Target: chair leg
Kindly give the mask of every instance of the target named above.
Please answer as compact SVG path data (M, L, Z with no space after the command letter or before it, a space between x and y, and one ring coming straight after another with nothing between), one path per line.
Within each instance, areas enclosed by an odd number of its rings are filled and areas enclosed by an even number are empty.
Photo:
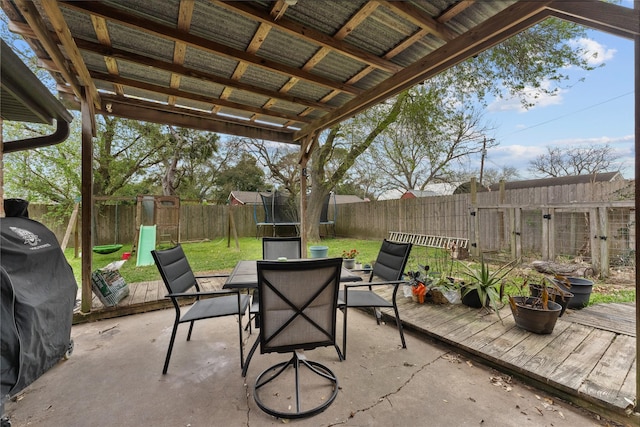
M284 419L298 419L313 416L323 411L330 406L337 396L339 390L337 377L329 368L321 364L308 360L296 352L294 354L290 360L276 364L261 373L256 379L254 387L254 400L259 408L265 412L273 416ZM294 370L295 385L295 412L284 412L266 405L263 401L260 394L260 389L267 384L279 377L290 365ZM307 410L302 410L301 399L299 375L299 371L301 366L306 366L311 372L327 380L332 391L329 397L325 397L319 405ZM264 397L272 397L273 395L267 393Z
M260 338L258 337L251 348L244 365L242 371L242 376L245 377L248 369L248 367L253 355L259 344L260 340Z
M191 336L193 328L195 322L191 320L188 333L187 337L187 341L190 341Z
M167 373L169 363L174 343L177 330L179 323L177 319L176 320L174 324L170 341L165 360L163 371L163 375Z
M240 359L240 365L242 370L244 367L244 360L243 343L243 339L242 328L243 330L242 321L242 315L238 316L239 337L239 341Z
M344 306L343 315L343 341L342 354L343 360L346 360L346 356L347 334L347 315L348 309L346 305Z
M394 303L394 307L393 305L395 315L396 323L398 330L400 334L402 344L402 348L406 348L406 344L403 332L403 329L397 306Z

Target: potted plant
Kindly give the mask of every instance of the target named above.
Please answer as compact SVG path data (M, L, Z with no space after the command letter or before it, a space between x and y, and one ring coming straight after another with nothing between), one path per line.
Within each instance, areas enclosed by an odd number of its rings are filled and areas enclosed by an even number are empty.
M514 319L517 326L528 331L538 334L551 334L558 318L562 310L562 306L556 302L552 301L548 290L558 288L553 282L545 278L542 283L540 295L536 297L532 296L509 296L509 302Z
M355 249L350 249L352 250L345 250L342 252L343 264L345 268L349 269L353 269L355 266L355 259L358 254L359 256L359 252Z
M468 280L461 284L461 289L462 303L468 306L476 308L492 308L498 315L501 320L499 311L502 300L504 286L502 280L515 266L515 261L503 265L496 270L491 272L488 264L485 262L483 257L481 257L479 265L474 268L469 267L467 264L462 264L466 270L463 274Z
M567 290L570 285L566 287L560 286L555 279L552 282L553 287L548 284L548 280L544 278L541 283L529 283L529 289L532 297L541 297L543 288L545 286L550 299L554 302L559 304L562 308L559 317L563 315L566 309L575 295Z

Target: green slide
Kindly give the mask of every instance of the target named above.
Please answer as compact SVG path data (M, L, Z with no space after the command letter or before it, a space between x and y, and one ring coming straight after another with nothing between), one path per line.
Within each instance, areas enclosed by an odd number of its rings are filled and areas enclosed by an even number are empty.
M155 250L156 240L156 224L151 226L141 226L140 228L138 244L137 257L136 266L154 265L154 261L150 251Z

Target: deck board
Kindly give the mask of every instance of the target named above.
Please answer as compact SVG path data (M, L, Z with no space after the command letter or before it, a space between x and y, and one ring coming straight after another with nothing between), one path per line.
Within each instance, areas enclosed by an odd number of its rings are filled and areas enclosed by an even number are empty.
M593 328L586 339L577 347L574 350L550 376L550 379L568 388L577 390L595 367L609 346L614 338L615 334L611 332Z
M619 375L620 372L629 373L634 360L619 356L622 354L629 354L635 350L635 339L625 335L618 335L596 364L594 369L587 378L582 385L578 388L578 392L593 396L610 403L615 403L618 397L618 393L624 382L626 376Z
M635 398L637 361L635 357L635 304L599 304L580 310L570 310L558 320L552 335L535 335L516 327L508 305L501 310L502 322L496 314L460 305L418 304L398 293L399 312L405 327L418 331L476 357L481 358L490 365L501 368L554 390L561 396L584 404L592 409L597 408L608 414L624 416L624 410ZM105 307L94 296L90 315L74 315L75 323L169 307L172 303L165 297L166 291L161 281L130 283L130 294L115 307ZM200 281L203 291L222 289L225 278L213 278ZM383 319L393 322L393 309L383 309ZM391 287L377 290L381 296L391 299Z

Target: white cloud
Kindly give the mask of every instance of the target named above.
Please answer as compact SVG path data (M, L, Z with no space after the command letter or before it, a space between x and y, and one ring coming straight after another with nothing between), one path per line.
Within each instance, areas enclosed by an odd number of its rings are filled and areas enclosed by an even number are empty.
M569 43L571 47L582 49L584 52L584 56L590 66L598 66L607 61L612 59L617 51L616 49L608 49L603 45L593 39L583 38L571 40Z
M552 105L560 105L563 101L563 96L566 90L558 88L553 96L540 90L542 89L549 91L553 89L551 81L543 81L541 85L541 89L530 87L525 87L520 93L518 97L514 97L503 99L497 99L490 103L487 108L489 112L512 111L526 112L538 107L543 108ZM528 109L524 108L521 102L522 97L528 102L536 105Z

